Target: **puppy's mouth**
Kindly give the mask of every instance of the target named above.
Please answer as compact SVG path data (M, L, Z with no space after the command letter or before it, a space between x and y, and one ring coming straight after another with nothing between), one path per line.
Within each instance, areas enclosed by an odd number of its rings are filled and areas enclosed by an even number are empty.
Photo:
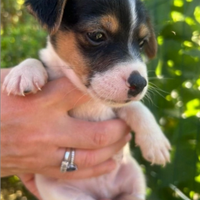
M117 107L122 106L131 102L132 100L131 98L121 99L116 99L118 100L111 98L110 99L108 94L108 97L104 97L106 96L100 94L96 92L94 88L91 85L88 89L88 90L90 94L94 99L98 100L103 103L113 107Z

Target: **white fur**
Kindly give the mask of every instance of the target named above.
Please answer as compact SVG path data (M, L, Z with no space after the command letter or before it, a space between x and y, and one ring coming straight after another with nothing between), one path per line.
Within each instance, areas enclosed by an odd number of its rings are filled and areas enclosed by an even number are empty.
M133 37L131 36L133 36L133 32L136 25L137 16L136 13L137 13L136 10L136 4L135 0L128 0L130 6L131 16L131 24L129 36L128 41L128 49L130 53L134 55L135 52L133 51L132 44ZM136 55L135 55L136 57L138 56Z
M3 85L3 90L6 90L8 94L20 95L25 96L25 90L28 94L30 92L34 93L41 89L42 85L43 87L47 81L47 76L48 78L47 72L44 68L42 63L39 61L35 59L26 59L26 60L22 62L17 66L11 69L9 73L5 78Z
M123 105L126 99L127 99L127 95L129 88L130 85L127 81L131 73L135 71L139 72L139 74L147 80L147 74L146 65L142 62L135 60L136 61L132 61L121 63L103 73L96 73L93 77L90 83L92 85L89 89L90 93L95 97L98 97L105 100L110 104L113 106L119 106ZM131 98L131 100L135 100L133 101L140 100L145 95L147 88L146 86L141 93L136 96ZM117 104L113 104L112 101L118 102L118 105Z
M131 26L132 26L130 30L132 30L133 31L136 24L135 21L136 23L137 17L136 12L137 14L136 9L136 0L128 0L130 6L131 16L131 22L132 20Z

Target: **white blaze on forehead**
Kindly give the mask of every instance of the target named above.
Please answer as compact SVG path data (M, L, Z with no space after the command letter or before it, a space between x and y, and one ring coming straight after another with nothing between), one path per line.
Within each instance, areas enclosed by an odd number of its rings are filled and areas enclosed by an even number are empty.
M136 0L128 0L130 8L130 16L131 14L130 19L131 19L130 28L128 43L128 46L129 52L133 52L132 48L131 44L132 45L133 36L133 32L136 25L137 18L136 5Z
M136 6L136 0L128 0L130 7L131 20L131 24L132 28L131 26L132 30L136 24L137 17Z

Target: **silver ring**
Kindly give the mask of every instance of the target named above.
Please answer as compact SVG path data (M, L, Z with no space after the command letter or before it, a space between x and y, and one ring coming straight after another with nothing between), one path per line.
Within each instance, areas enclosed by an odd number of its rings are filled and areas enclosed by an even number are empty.
M66 150L63 161L61 162L60 171L63 173L72 171L76 171L78 169L76 165L74 163L75 154L75 150L73 149L71 149L67 151Z
M66 151L64 156L64 160L67 161L69 161L70 155L70 151Z
M70 158L70 151L66 151L64 157L63 161L61 162L60 171L63 173L65 173L67 170L69 164Z
M71 155L69 163L67 167L67 172L69 172L78 170L77 166L74 164L75 152L75 150L73 149L71 149Z

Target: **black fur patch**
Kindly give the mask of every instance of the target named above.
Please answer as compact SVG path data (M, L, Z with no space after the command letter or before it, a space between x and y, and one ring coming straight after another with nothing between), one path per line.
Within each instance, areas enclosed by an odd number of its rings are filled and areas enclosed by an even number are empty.
M57 19L59 13L59 9L58 4L59 6L58 0L26 0L25 5L27 6L31 6L31 8L37 15L37 16L42 23L43 24L47 24L51 29L54 26Z
M147 24L147 19L146 10L140 0L133 0L136 6L136 19L134 22L134 30L131 31L132 27L132 16L129 0L26 0L25 4L28 6L31 13L37 17L41 24L47 27L50 32L50 40L55 49L57 48L57 36L56 34L58 30L64 32L69 32L73 33L76 39L75 43L77 46L77 50L87 61L87 67L89 67L91 72L90 76L97 72L103 72L119 63L125 62L136 59L141 59L140 52L139 41L142 41L139 37L139 27L140 23ZM106 41L99 45L93 45L87 41L87 33L92 30L95 31L103 31L106 35ZM105 30L101 23L102 23L101 18L111 15L117 20L117 30L113 31ZM149 46L148 48L148 54L151 53ZM129 36L131 32L132 36ZM133 50L130 50L131 46Z
M60 28L60 31L70 31L74 32L77 36L77 42L79 50L89 62L91 68L92 74L96 72L103 72L120 62L124 62L131 59L134 59L132 54L128 51L128 40L132 21L131 20L131 15L129 2L124 0L93 0L95 1L87 0L68 0L65 8ZM98 46L90 45L83 41L83 38L87 32L87 30L91 28L91 21L94 21L95 27L101 17L108 15L114 15L119 23L119 30L115 33L106 32L108 39L104 44ZM136 26L140 23L145 20L145 10L142 3L140 1L136 0L137 13L137 17ZM134 51L140 51L138 43L137 31L138 33L137 27L135 27L132 44ZM54 37L52 40L55 47L56 45L56 39ZM139 53L134 55L140 56L140 53ZM102 30L101 29L101 24L98 29Z
M65 5L66 0L26 0L25 3L25 4L29 9L30 12L39 20L41 24L47 28L50 32L54 29L58 29L57 28L60 24L60 18L61 18L63 13L63 9Z

